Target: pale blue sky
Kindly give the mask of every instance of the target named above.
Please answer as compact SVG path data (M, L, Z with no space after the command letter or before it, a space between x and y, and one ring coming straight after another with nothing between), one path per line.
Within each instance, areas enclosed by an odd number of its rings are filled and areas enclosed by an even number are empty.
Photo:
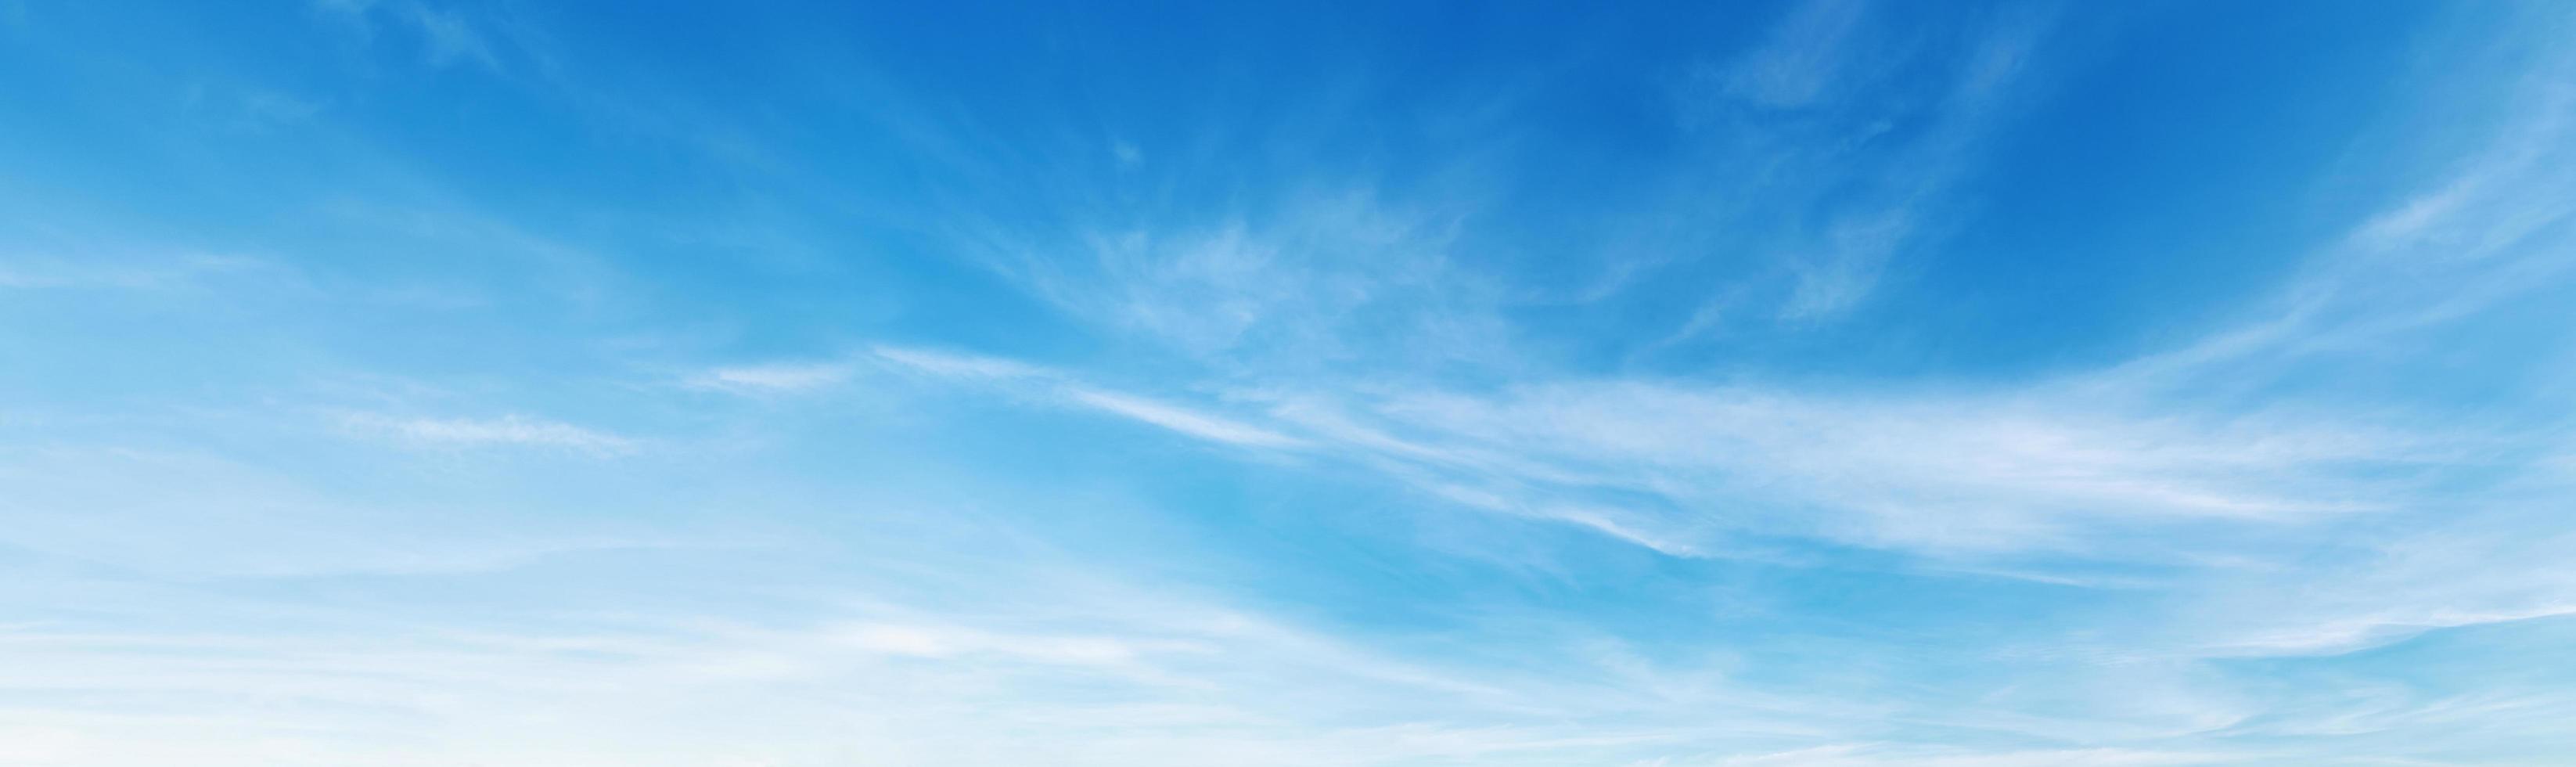
M1500 4L640 4L418 0L229 3L0 1L0 765L1622 765L2576 765L2576 190L2576 8L2548 2Z

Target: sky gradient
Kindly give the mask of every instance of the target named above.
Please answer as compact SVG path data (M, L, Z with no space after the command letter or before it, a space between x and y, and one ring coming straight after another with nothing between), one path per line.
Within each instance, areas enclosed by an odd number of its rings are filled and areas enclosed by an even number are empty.
M2576 765L2576 202L2576 5L2548 2L1439 4L1409 3L723 4L397 0L220 3L0 1L0 765L1606 765L1610 766Z

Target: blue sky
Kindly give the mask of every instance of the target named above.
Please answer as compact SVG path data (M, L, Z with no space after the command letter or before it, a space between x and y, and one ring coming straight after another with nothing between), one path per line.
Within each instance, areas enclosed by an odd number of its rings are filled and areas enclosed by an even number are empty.
M19 765L2102 765L2534 765L2576 761L2576 142L2576 13L2561 3L1736 3L1681 6L1087 3L1017 6L445 2L93 3L0 1L0 763Z

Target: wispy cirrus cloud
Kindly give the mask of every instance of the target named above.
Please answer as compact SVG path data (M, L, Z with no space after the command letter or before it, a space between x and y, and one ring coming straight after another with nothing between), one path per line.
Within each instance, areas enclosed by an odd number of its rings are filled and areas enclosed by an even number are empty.
M1963 749L1932 749L1874 744L1840 744L1751 756L1730 757L1711 763L1723 767L1888 767L1899 765L1927 767L2036 767L2062 765L2069 767L2139 767L2180 765L2244 764L2255 755L2214 751L2192 751L2113 748L1979 751Z
M1977 214L1950 193L1978 168L1989 137L2048 88L2041 60L2055 20L2044 6L2025 6L1968 22L1914 20L1903 6L1847 0L1813 0L1792 6L1755 47L1696 67L1676 96L1678 118L1705 147L1711 161L1676 169L1683 181L1660 239L1664 262L1633 268L1623 292L1653 287L1652 275L1713 273L1702 261L1742 251L1749 241L1771 269L1762 274L1736 274L1707 291L1674 330L1644 349L1650 352L1764 319L1798 325L1830 321L1865 303L1900 253L1931 248ZM1897 76L1919 77L1938 72L1941 86L1928 93L1918 83L1899 86ZM1925 25L1962 27L1925 35Z
M468 18L463 9L418 0L315 0L313 6L321 12L342 17L371 36L378 16L391 19L393 24L418 35L426 63L437 68L466 62L497 74L502 70L501 60L484 31Z
M643 443L630 437L551 420L514 414L488 418L444 418L399 416L375 413L348 413L340 417L341 425L359 433L379 435L422 446L471 448L476 447L525 447L567 449L597 455L618 455L636 452Z
M1869 4L1858 0L1820 0L1798 4L1771 28L1764 42L1721 67L1712 67L1698 75L1712 81L1724 95L1774 109L1791 109L1809 106L1826 97L1831 86L1847 71L1870 65L1874 57L1852 49L1885 48L1890 42L1872 37L1883 30L1866 25Z
M1306 442L1266 428L1197 409L1079 383L1062 372L1012 360L962 354L880 346L873 353L879 358L910 370L938 375L981 385L1016 386L1057 403L1126 418L1204 440L1251 448L1282 449L1302 447Z
M1665 15L1528 14L1546 28L1457 36L1399 50L1264 39L1310 22L1366 33L1391 17L1341 8L1256 18L1173 51L1148 34L1098 58L1082 11L979 21L958 47L863 8L682 12L632 25L536 6L339 0L322 15L418 71L308 72L295 82L330 114L293 123L299 103L251 105L249 121L175 120L158 142L8 128L31 180L0 183L0 198L105 213L77 226L251 244L314 288L291 296L229 295L224 263L19 260L0 267L0 292L31 298L0 348L47 362L0 384L0 607L0 763L1155 764L2099 765L2545 762L2576 706L2558 657L2576 596L2567 525L2570 355L2554 303L2568 291L2571 156L2562 12L2523 8L2514 29L2362 30L2325 49L2202 37L2199 17L2147 36L2259 62L2416 55L2469 81L2478 110L2385 89L2464 153L2411 176L2365 141L2329 185L2380 205L2262 200L2255 241L2322 240L2280 285L2210 318L2130 306L2152 328L2031 338L1887 317L1913 269L2010 270L1950 247L1980 220L1995 141L2062 76L2111 58L2061 45L2059 25L2124 25L2012 2L1968 10L1837 0ZM59 12L53 56L99 78L27 93L75 127L161 124L117 109L141 72L270 76L261 23L106 59ZM2226 139L2330 144L2382 87L2250 68L2243 87L2295 86ZM2188 281L2267 281L2270 254L2215 246ZM2189 169L2283 194L2320 181L2269 164ZM2084 108L2185 109L2232 94L2087 93ZM816 340L903 342L811 357L763 357ZM1091 454L1086 447L1141 436L1199 449ZM2466 65L2442 45L2540 40ZM409 132L423 114L475 114L454 137ZM2180 222L2132 212L2075 243ZM1131 67L1125 55L1224 58L1228 67ZM666 48L695 28L748 44ZM2027 286L2000 273L1959 280L2005 294ZM2164 300L2149 289L2041 301ZM466 300L345 301L421 290Z
M1287 448L1301 446L1304 442L1270 430L1164 403L1116 393L1089 389L1072 389L1066 393L1071 401L1091 408L1148 423L1198 438L1233 444L1267 448Z
M0 259L0 289L47 290L113 289L132 290L174 290L198 286L207 281L229 276L254 275L281 269L277 264L251 257L211 254L192 254L153 260L119 259L90 256L74 259L28 256Z
M2281 415L2115 416L2114 403L2013 396L1826 396L1762 389L1704 389L1673 383L1571 381L1484 395L1418 389L1353 400L1322 392L1295 394L1293 402L1222 418L1197 409L1082 388L1071 389L1066 404L1110 411L1203 439L1259 448L1319 450L1430 482L1426 488L1482 507L1548 516L1535 510L1600 505L1601 490L1614 489L1659 499L1656 511L1615 523L1595 511L1582 524L1673 551L1695 548L1672 539L1729 532L1794 532L1911 548L1991 550L2088 545L2077 531L2095 524L2161 520L2293 521L2385 507L2404 475L2372 476L2377 467L2439 465L2461 457L2439 442L2382 427L2309 425ZM1018 363L983 362L970 367L1027 370ZM1783 516L1760 509L1803 509L1805 515Z
M990 223L985 230L957 236L962 251L1015 280L1032 294L1094 324L1161 343L1194 356L1250 367L1307 366L1357 358L1383 359L1390 347L1421 356L1426 364L1486 356L1475 345L1498 331L1491 318L1498 289L1452 260L1462 203L1394 199L1361 182L1309 184L1273 207L1194 214L1186 225L1128 226L1109 221L1074 220L1050 224Z
M1681 731L1590 732L1544 722L1551 717L1620 696L1536 679L1467 681L1455 670L1395 658L1250 613L1184 601L1154 590L1074 588L1093 579L1078 574L1027 610L931 609L864 599L797 623L744 623L617 616L578 618L552 631L449 626L426 627L394 641L252 631L165 635L102 625L52 625L0 635L0 651L29 662L0 670L0 686L51 687L178 702L200 701L248 686L296 692L333 705L240 708L215 717L172 717L137 709L37 713L9 725L53 733L9 742L19 755L56 756L50 747L119 760L160 754L152 744L124 745L92 736L101 725L153 726L212 754L302 763L303 754L265 751L258 733L321 723L354 738L321 746L337 758L514 759L519 737L539 737L599 763L689 763L738 758L818 759L851 746L934 764L1022 758L1069 764L1191 764L1222 755L1233 764L1289 764L1437 758L1532 763L1622 752L1692 737ZM687 719L730 728L727 708L747 699L771 699L760 738L721 744L668 735L657 723ZM424 746L381 742L376 736L426 721L498 734L493 741ZM1346 721L1353 710L1405 717L1436 709L1446 721L1388 726ZM364 617L343 611L307 609L296 620L335 625ZM1010 578L1045 579L1046 567L1002 560ZM827 695L774 697L819 683L843 692ZM829 721L866 722L858 729L814 726ZM398 722L362 712L401 711ZM232 659L207 665L206 652Z
M907 367L934 374L987 380L1044 379L1058 377L1057 373L1038 366L992 357L958 354L918 349L878 346L871 351L875 356Z
M786 394L824 389L847 382L853 373L851 365L835 362L808 362L804 363L776 363L718 367L689 376L684 384L693 388L745 394Z
M2343 393L2287 381L2289 358L2366 369L2398 363L2359 342L2376 335L2449 329L2546 285L2569 263L2562 226L2572 194L2557 173L2567 109L2546 78L2533 78L2533 96L2460 171L2355 222L2348 237L2321 245L2263 312L2175 347L2095 368L1988 386L1834 391L1747 383L1719 385L1676 379L1571 376L1459 388L1420 381L1281 377L1252 385L1210 383L1126 416L1191 413L1161 424L1182 435L1257 449L1289 449L1366 465L1441 502L1579 526L1671 556L1723 554L1736 535L1795 535L1916 553L1991 569L2037 554L2174 567L2154 585L2205 598L2186 631L2156 633L2108 656L2188 658L2338 654L2438 630L2562 616L2569 596L2564 568L2531 558L2532 578L2465 580L2438 573L2479 568L2428 556L2423 545L2356 532L2453 516L2447 552L2525 551L2478 531L2517 528L2515 498L2460 486L2475 477L2545 478L2561 451L2546 423L2515 431L2447 420L2440 404L2381 398L2357 409ZM2283 541L2325 538L2382 557L2366 568L2264 562ZM927 356L925 366L976 377L1080 381L1081 375L987 357ZM2325 593L2297 583L2353 583Z

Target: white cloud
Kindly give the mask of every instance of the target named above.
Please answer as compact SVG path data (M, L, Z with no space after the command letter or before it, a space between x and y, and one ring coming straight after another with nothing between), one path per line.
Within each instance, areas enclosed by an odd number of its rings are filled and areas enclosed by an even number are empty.
M1246 447L1278 449L1301 447L1305 442L1273 430L1188 407L1073 382L1067 375L1041 367L998 358L886 347L876 348L877 356L918 371L980 383L1012 385L1052 401L1134 420L1197 438Z
M1090 389L1072 388L1066 394L1074 402L1103 411L1141 421L1200 438L1239 445L1269 448L1284 448L1302 445L1302 441L1265 429L1167 404L1125 395Z
M2252 764L2257 755L2204 751L2169 751L2117 748L1982 751L1958 748L1935 749L1871 743L1828 745L1767 754L1722 759L1712 763L1712 767L2149 767L2187 765Z
M854 371L847 363L773 363L765 364L714 368L690 377L686 382L689 387L746 394L806 392L835 386L847 382Z
M991 357L953 354L926 350L879 346L872 350L876 356L920 371L944 376L998 380L1048 377L1053 374L1041 368L1014 361Z
M453 9L440 10L421 3L411 3L406 8L409 21L419 29L427 43L432 65L443 65L462 60L472 61L490 71L500 71L501 65L481 33Z
M263 260L235 255L195 254L149 260L126 260L106 258L93 254L75 260L26 255L0 262L0 289L89 289L174 290L198 286L212 278L274 271L280 267Z
M361 34L372 34L372 20L380 9L397 23L418 33L427 62L433 66L445 66L460 62L470 62L491 72L500 72L502 67L492 45L482 31L458 8L442 7L420 0L313 0L316 9L350 22Z
M883 604L800 624L749 624L702 617L564 616L551 631L473 629L446 622L424 629L391 605L303 606L290 615L297 626L339 626L337 631L167 633L57 624L0 633L0 653L23 662L0 666L0 688L83 690L101 705L23 712L10 726L44 734L14 747L76 753L103 763L147 763L165 743L199 749L217 764L474 763L505 764L705 764L762 757L783 764L841 764L854 752L910 764L1368 764L1427 758L1543 763L1667 742L1671 733L1592 731L1551 722L1581 707L1566 694L1599 695L1547 683L1463 684L1441 672L1249 615L1122 588L1093 594L1021 561L952 576L1052 584L1027 609L995 615L996 603L945 612ZM244 689L266 690L268 705L207 707ZM477 732L463 741L405 736L450 729ZM149 742L119 742L114 732L155 730Z
M1865 30L1866 3L1859 0L1811 0L1798 6L1772 28L1766 41L1717 72L1709 73L1721 83L1724 94L1769 108L1789 109L1809 106L1827 95L1836 78L1872 59L1870 52L1851 50Z
M607 455L628 453L636 450L640 443L634 439L564 423L516 415L482 419L403 417L369 413L354 413L343 416L343 425L365 432L386 435L418 444L461 447L500 446L554 447Z
M735 540L703 533L675 533L531 513L519 503L466 503L404 491L372 493L351 488L345 478L300 477L271 461L249 461L189 452L56 445L36 448L0 445L0 485L8 486L13 523L0 532L0 546L67 561L89 562L121 572L185 580L243 578L323 578L352 575L424 577L505 572L566 556L742 546ZM416 456L390 455L354 475L378 479L413 468ZM344 451L345 446L324 440L312 448Z
M1972 221L1977 212L1951 191L1975 167L1989 137L2048 84L2030 64L2054 21L2034 5L1927 25L1858 0L1808 0L1774 22L1760 46L1700 68L1677 95L1678 117L1699 145L1672 168L1677 191L1645 256L1619 254L1663 263L1621 265L1634 284L1647 285L1658 272L1716 280L1667 337L1640 345L1636 353L1655 353L1726 330L1719 321L1756 317L1802 326L1830 320L1866 304L1891 264L1910 249L1926 248ZM1750 250L1763 268L1717 270L1712 259Z
M1156 227L1078 220L1053 224L993 223L958 238L958 248L1018 282L1025 291L1085 321L1160 344L1201 359L1260 368L1306 367L1359 355L1432 364L1455 357L1489 355L1493 290L1484 276L1457 267L1450 258L1465 204L1390 199L1366 183L1303 184L1274 208L1248 211L1217 210Z

